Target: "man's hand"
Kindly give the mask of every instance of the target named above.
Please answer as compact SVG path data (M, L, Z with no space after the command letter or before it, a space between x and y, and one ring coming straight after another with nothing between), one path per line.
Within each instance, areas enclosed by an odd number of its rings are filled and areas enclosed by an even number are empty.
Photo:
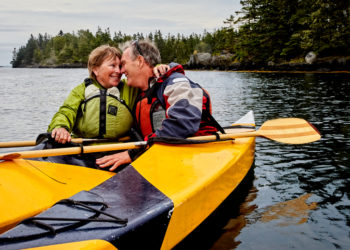
M154 74L157 78L162 75L166 73L170 68L168 65L164 64L159 64L161 65L158 65L153 68L153 72Z
M96 160L96 164L100 166L98 167L105 168L111 166L112 166L109 170L109 171L113 171L118 167L123 164L130 163L132 161L128 153L128 151L124 151L124 152L114 154L105 156Z
M64 128L54 128L51 134L52 138L54 138L56 142L64 144L71 141L71 136L69 132Z

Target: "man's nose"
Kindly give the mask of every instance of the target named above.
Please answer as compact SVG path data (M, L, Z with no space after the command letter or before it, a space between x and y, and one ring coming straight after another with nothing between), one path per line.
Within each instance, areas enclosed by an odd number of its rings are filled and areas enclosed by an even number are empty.
M123 74L125 73L125 68L126 67L122 66L120 68L120 73Z

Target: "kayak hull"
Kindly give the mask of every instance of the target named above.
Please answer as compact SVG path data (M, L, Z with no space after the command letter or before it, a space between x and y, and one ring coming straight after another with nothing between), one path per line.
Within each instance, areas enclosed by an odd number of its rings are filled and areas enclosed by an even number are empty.
M197 152L197 156L180 158L173 158L171 162L165 164L160 168L157 167L158 163L153 164L150 158L153 154L147 155L133 164L137 171L174 202L174 208L164 241L162 246L166 249L173 247L197 227L203 220L209 216L236 187L241 182L248 172L254 161L254 150L255 144L253 138L247 138L230 141L216 143L210 148L203 144L190 147ZM185 146L173 152L167 145L158 145L163 148L163 157L167 158L173 155L184 155L188 154L189 148ZM151 150L157 150L156 147Z
M190 145L173 145L157 143L151 147L135 161L117 173L69 165L34 161L20 160L0 163L0 177L2 166L7 164L6 168L9 173L11 167L16 165L16 171L22 172L25 164L27 171L31 170L35 178L31 175L28 182L41 183L45 179L46 185L36 188L27 188L27 197L32 200L40 190L44 189L46 193L41 195L46 202L43 206L39 201L36 209L23 207L23 211L15 211L22 216L13 216L12 221L0 221L1 229L6 232L0 235L0 248L5 245L7 249L32 248L46 249L86 247L90 249L136 248L169 249L175 246L204 221L232 192L241 182L250 170L254 160L255 139L251 137L232 140ZM39 217L54 217L79 219L104 218L111 219L110 215L127 220L126 224L102 221L80 221L80 225L67 225L68 221L40 221ZM91 212L89 209L57 203L61 199L67 199L92 203L104 203L108 205L102 212ZM34 221L51 225L51 229L39 227L27 222L19 224L10 230L7 229L25 218L36 215ZM65 193L59 190L68 183L76 185L78 188ZM8 200L12 202L5 210L24 205L13 198ZM227 131L233 133L255 130L251 128L232 128ZM244 125L253 125L255 121L251 119L242 123ZM62 176L60 169L64 169L66 176ZM28 174L23 174L19 179L25 179ZM6 193L7 189L0 188L0 192ZM18 191L17 197L23 192L23 188ZM51 199L47 199L56 193L60 193ZM33 207L38 202L34 198ZM70 174L71 169L76 169L74 173ZM66 184L57 183L58 180ZM1 203L1 210L5 211ZM25 214L25 210L31 211Z

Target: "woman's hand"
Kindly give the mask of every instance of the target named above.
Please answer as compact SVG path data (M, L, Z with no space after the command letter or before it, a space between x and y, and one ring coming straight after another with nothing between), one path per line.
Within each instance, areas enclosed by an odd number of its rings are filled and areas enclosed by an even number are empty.
M161 65L158 65L153 68L153 72L154 74L157 78L162 75L166 73L170 68L168 65L164 64L159 64Z
M56 142L64 144L71 141L71 136L69 132L64 128L56 128L52 130L51 134L52 138L54 138Z
M112 166L109 170L109 171L113 171L118 167L123 164L130 163L132 161L128 153L128 151L124 151L124 152L114 154L105 156L96 160L96 164L100 166L98 167L105 168L111 166Z

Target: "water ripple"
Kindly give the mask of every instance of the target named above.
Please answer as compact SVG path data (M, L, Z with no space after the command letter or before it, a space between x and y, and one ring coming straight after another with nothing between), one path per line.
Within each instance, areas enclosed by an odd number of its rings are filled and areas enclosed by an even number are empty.
M223 126L229 125L249 110L254 110L257 125L260 126L267 120L283 117L300 117L309 121L322 133L322 139L314 143L303 145L285 145L262 138L256 138L255 178L245 203L241 204L240 214L232 219L233 213L227 215L227 227L223 227L221 235L205 248L220 249L238 248L243 249L274 249L349 249L350 213L349 197L350 185L350 100L350 74L290 74L189 71L185 73L194 81L199 83L210 92L213 103L213 114ZM34 140L39 133L45 132L51 118L73 87L82 82L87 75L87 69L20 69L0 68L2 81L0 91L0 104L2 119L0 126L0 141L25 140ZM221 233L211 232L209 227L207 234L200 238L208 238ZM9 152L7 148L0 152ZM278 217L271 216L278 212Z

